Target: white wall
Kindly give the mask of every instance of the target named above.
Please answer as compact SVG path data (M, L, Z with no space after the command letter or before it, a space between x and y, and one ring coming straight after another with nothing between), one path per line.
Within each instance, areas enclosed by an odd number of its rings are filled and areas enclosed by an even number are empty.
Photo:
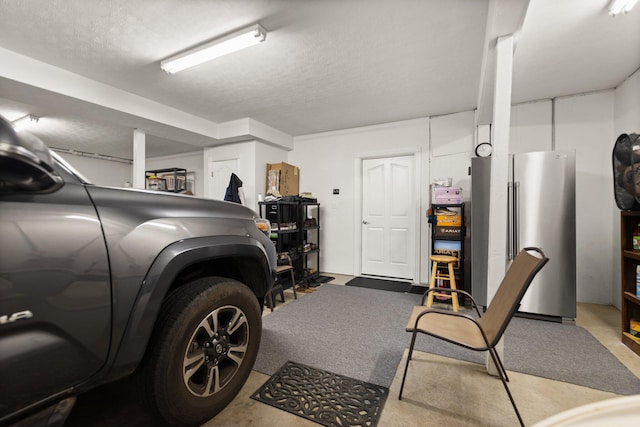
M256 141L243 142L204 149L204 169L205 173L204 188L204 197L210 197L208 193L209 189L211 171L209 167L209 163L214 161L231 160L237 160L238 168L237 175L243 182L243 191L245 198L245 204L249 207L255 209L256 201Z
M471 181L469 173L470 161L475 145L474 141L475 133L475 111L469 111L442 116L432 117L430 121L431 142L430 175L429 184L437 178L452 177L452 186L460 186L463 190L463 201L468 202L470 198L470 187Z
M463 187L464 201L469 200L470 181L467 173L474 146L473 111L294 138L294 150L290 152L258 141L252 141L210 148L198 153L147 159L147 169L165 167L182 167L196 171L196 194L202 197L206 195L208 161L238 159L239 175L243 182L247 205L257 210L257 193L264 193L266 163L287 162L300 167L300 191L312 192L322 205L322 250L320 270L330 273L353 274L356 261L355 202L357 187L354 177L356 158L371 156L386 156L418 150L422 153L420 199L416 208L420 213L420 257L422 261L420 281L426 284L429 228L423 216L429 203L428 185L435 177L452 176L455 185ZM576 149L578 301L605 304L613 303L619 307L619 214L612 194L611 151L616 137L621 133L640 133L640 70L628 79L615 90L555 99L555 118L550 117L553 110L551 100L516 105L512 107L511 144L513 152L545 150L551 149L554 136L556 149ZM71 155L62 153L63 157L96 184L123 187L131 178L131 165ZM332 195L333 188L341 189L339 195Z
M577 300L583 302L610 304L619 291L619 275L612 271L618 260L618 245L613 241L619 229L614 217L610 161L611 151L616 134L614 130L614 99L616 108L616 126L632 126L640 114L640 79L637 74L617 90L555 99L555 117L552 117L552 100L514 105L515 116L511 130L512 143L516 152L550 150L555 138L555 149L576 149L577 231ZM354 159L363 153L390 152L417 145L423 150L421 225L421 260L428 256L428 228L424 216L428 201L428 185L435 177L452 176L455 185L463 186L463 200L469 200L470 180L467 173L474 145L473 112L463 112L451 115L294 138L294 151L289 153L289 162L301 168L301 191L311 191L322 203L322 242L321 271L346 274L354 273L356 234L354 228L355 202ZM430 124L431 140L423 135ZM340 188L340 195L332 195L333 188ZM426 276L421 274L420 280L426 283Z
M623 133L629 134L633 133L640 134L640 69L626 80L615 90L614 109L614 134L610 144L612 149L616 137ZM620 212L614 201L612 209L612 221L613 251L611 284L613 282L611 298L615 306L621 308L621 298L620 283L621 277L620 266Z
M475 121L475 115L474 111L466 111L457 113L431 117L430 122L431 148L431 158L447 155L462 153L470 153L474 147Z
M622 133L635 133L640 134L640 68L616 89L615 94L614 114L615 116L615 130L616 136Z
M208 162L228 160L238 160L238 176L243 182L243 193L245 197L245 204L259 213L258 200L258 194L264 195L266 186L266 163L288 162L288 150L258 141L248 141L204 149L203 155L203 165L204 169L203 190L204 197L208 197L210 169Z
M64 153L57 153L73 166L91 182L97 185L117 187L125 187L125 183L132 181L132 166L128 164L124 163L81 156Z
M614 90L557 99L555 107L555 142L557 150L576 149L576 235L577 257L577 300L581 302L608 304L612 302L611 266L615 255L618 251L614 248L612 235L619 232L611 227L613 222L611 205L614 201L612 192L611 151L614 140Z
M552 140L552 100L543 100L539 101L514 105L511 109L511 116L509 150L510 154L516 154L525 152L542 151L548 151L553 149Z
M428 119L424 118L342 131L324 133L294 138L294 150L290 152L288 162L300 168L300 191L311 192L318 200L321 205L321 246L320 271L341 274L354 274L356 260L355 255L359 250L360 242L355 241L356 206L357 200L355 176L359 158L367 157L385 157L416 152L422 153L421 177L428 176L428 152L429 136ZM416 211L420 210L423 226L428 193L428 189L423 186L420 199L416 201ZM421 247L421 259L425 259L425 248ZM421 243L425 238L425 230L421 230ZM333 195L333 189L339 189L339 195Z
M187 170L187 179L194 179L194 195L198 197L204 197L204 181L205 177L203 157L203 150L175 155L146 158L145 163L145 169L148 170L168 168L182 168Z

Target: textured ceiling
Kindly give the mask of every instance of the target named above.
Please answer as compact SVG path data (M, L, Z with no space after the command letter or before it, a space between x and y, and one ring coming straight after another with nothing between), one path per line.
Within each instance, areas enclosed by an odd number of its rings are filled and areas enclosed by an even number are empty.
M476 108L489 0L193 0L189 1L169 0L7 0L0 2L0 43L1 47L215 122L224 122L248 117L294 136L467 110ZM517 47L514 59L513 101L518 102L615 87L640 66L640 8L615 19L606 15L607 0L531 0L521 33L517 35ZM51 129L39 125L37 133L51 145L130 158L132 128L145 126L106 118L98 122L89 105L64 109L50 97L0 81L0 113L17 107L47 116ZM219 35L258 22L268 30L267 42L171 76L161 71L158 61ZM147 139L147 155L154 156L199 149L164 135L150 134Z
M640 67L640 5L636 6L629 14L610 17L607 12L609 0L531 0L521 32L517 40L513 72L513 103L615 88Z

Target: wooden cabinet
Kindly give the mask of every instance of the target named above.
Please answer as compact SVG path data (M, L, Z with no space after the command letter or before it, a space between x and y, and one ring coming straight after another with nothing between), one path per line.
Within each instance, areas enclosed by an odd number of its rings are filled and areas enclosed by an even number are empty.
M640 211L621 211L621 283L622 299L621 297L622 334L621 338L623 343L633 350L636 354L640 355L640 340L632 336L630 332L630 323L632 319L640 322L640 299L638 295L637 282L638 266L640 266L640 251L633 251L633 234L640 223Z

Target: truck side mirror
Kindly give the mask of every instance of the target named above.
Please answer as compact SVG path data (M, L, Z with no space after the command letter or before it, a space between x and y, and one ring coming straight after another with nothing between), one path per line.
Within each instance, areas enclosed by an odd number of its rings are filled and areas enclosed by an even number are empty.
M54 162L48 147L38 138L28 133L16 133L11 124L7 120L0 116L0 193L19 193L30 192L43 193L55 191L64 185L64 180L55 169Z

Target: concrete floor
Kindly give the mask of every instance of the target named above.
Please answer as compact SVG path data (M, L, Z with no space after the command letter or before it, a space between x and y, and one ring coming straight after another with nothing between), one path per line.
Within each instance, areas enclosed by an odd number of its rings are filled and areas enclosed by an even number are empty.
M515 426L518 421L500 380L487 374L482 366L426 353L414 352L414 357L401 402L397 399L405 358L399 365L378 425L382 427L421 426ZM616 394L514 372L509 372L511 390L525 423L531 425L555 414L579 406L616 397ZM268 380L269 376L253 371L241 392L217 417L206 423L204 427L233 426L306 426L313 427L317 424L251 399L249 396ZM640 358L620 342L620 312L613 306L578 303L576 324L585 328L593 335L636 375L640 378ZM330 284L343 284L350 280L350 276L327 274L337 278ZM286 303L278 303L276 310L285 304L294 303L292 292L286 291ZM264 316L268 316L271 311L265 310Z
M397 399L402 373L406 359L400 362L378 424L381 427L420 426L515 426L518 421L500 380L487 374L483 366L421 352L414 352L414 357L401 402ZM509 371L510 388L526 425L531 425L553 415L575 407L616 397L616 394ZM142 427L152 427L158 425L123 390L122 384L114 383L85 394L80 397L65 427ZM206 423L205 427L235 426L240 427L268 427L319 426L317 424L254 400L249 397L270 377L253 370L247 382L237 397L218 416ZM585 328L616 356L631 372L640 378L640 358L620 341L621 312L612 306L578 303L576 324ZM292 291L286 290L286 303L278 302L275 311L287 304L295 304ZM335 277L331 284L344 284L353 277L331 274L326 274ZM304 298L306 294L298 292L298 298ZM271 312L265 308L264 316L269 316ZM410 339L407 333L407 348Z

